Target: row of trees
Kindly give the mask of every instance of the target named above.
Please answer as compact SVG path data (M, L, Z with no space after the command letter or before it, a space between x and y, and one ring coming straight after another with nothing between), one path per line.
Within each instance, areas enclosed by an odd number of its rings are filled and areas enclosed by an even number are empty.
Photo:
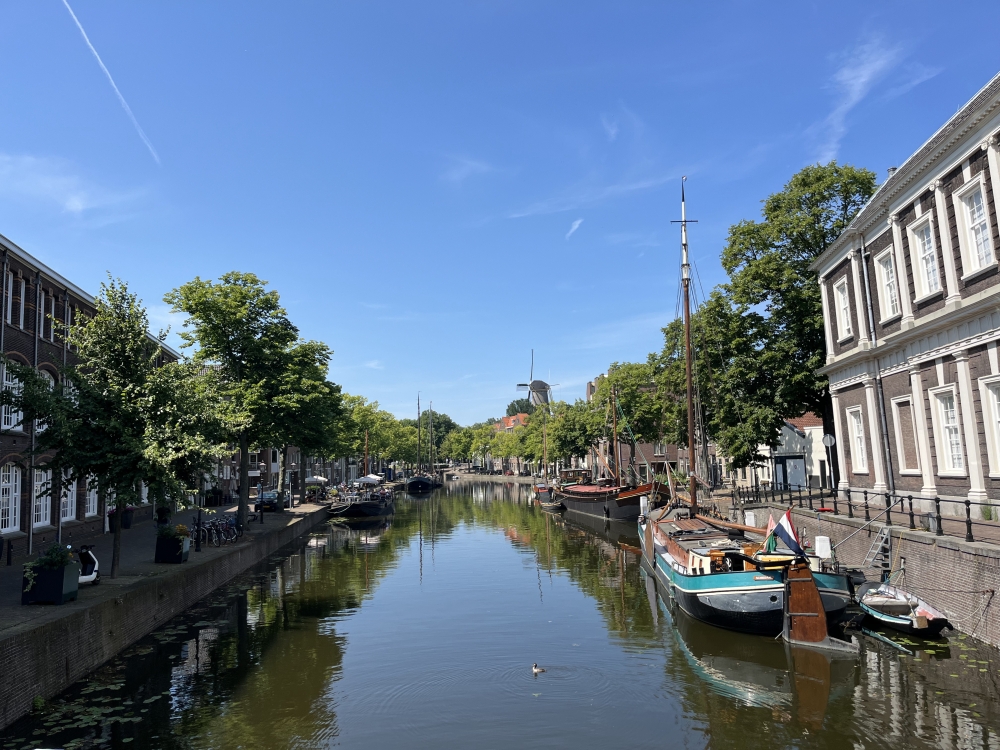
M143 485L153 503L182 502L205 490L204 480L220 459L240 451L238 522L246 524L249 501L249 453L265 446L279 446L279 489L282 499L289 448L294 445L304 456L335 457L362 453L367 433L371 455L411 460L416 458L416 427L409 428L361 397L343 394L340 386L328 380L329 347L321 342L302 339L273 290L251 273L231 272L214 281L196 278L164 296L173 311L185 315L181 338L189 356L178 362L164 362L162 346L167 333L151 334L146 309L124 282L110 278L101 288L92 315L82 315L61 333L79 362L64 369L57 384L31 367L5 358L4 366L19 386L3 390L0 403L20 414L22 424L35 426L34 461L38 468L51 471L50 495L61 496L64 487L80 479L95 485L107 508L113 510L114 550L110 575L116 575L120 556L121 511L138 502ZM299 462L304 486L306 462Z

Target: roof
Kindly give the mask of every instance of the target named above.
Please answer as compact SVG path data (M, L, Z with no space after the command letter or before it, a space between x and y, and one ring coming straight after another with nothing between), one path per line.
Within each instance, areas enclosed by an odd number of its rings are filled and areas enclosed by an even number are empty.
M35 268L44 276L91 305L95 305L95 297L76 285L21 248L15 243L4 236L0 234L0 247L5 249L16 257ZM157 342L164 351L178 360L182 358L181 354L165 343ZM151 333L149 338L156 339Z
M892 202L907 190L923 186L925 178L924 172L936 163L941 156L980 126L986 118L1000 106L1000 73L998 73L939 129L886 180L838 238L810 265L813 270L819 271L832 259L840 256L852 234L865 231L881 219L885 218Z
M822 418L811 412L807 413L799 417L784 420L789 424L801 431L807 428L823 427L823 422Z

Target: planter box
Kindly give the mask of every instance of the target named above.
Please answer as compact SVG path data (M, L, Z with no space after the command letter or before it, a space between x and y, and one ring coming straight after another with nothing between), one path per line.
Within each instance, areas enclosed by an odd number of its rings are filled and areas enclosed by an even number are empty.
M157 563L181 563L187 561L189 556L190 542L190 537L179 538L173 537L157 537L154 562Z
M25 576L22 581L22 594L21 601L23 605L37 603L61 604L77 599L80 570L79 562L74 561L59 569L48 569L36 568L35 575L35 580L30 590L25 590L28 584L28 580Z

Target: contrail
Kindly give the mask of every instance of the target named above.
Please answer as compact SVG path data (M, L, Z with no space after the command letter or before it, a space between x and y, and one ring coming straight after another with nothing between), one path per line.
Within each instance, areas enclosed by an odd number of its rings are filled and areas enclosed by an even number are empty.
M103 62L100 56L94 47L76 15L70 6L67 0L62 0L80 32L84 40L111 84L123 108L127 113L140 137L149 150L157 164L160 164L160 160L155 150L114 81L108 69Z

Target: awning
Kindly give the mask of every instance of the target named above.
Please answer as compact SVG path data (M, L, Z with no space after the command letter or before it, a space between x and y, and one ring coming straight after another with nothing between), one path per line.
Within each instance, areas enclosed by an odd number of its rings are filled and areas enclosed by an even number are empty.
M307 484L324 484L328 482L327 478L316 476L306 477L305 482Z

